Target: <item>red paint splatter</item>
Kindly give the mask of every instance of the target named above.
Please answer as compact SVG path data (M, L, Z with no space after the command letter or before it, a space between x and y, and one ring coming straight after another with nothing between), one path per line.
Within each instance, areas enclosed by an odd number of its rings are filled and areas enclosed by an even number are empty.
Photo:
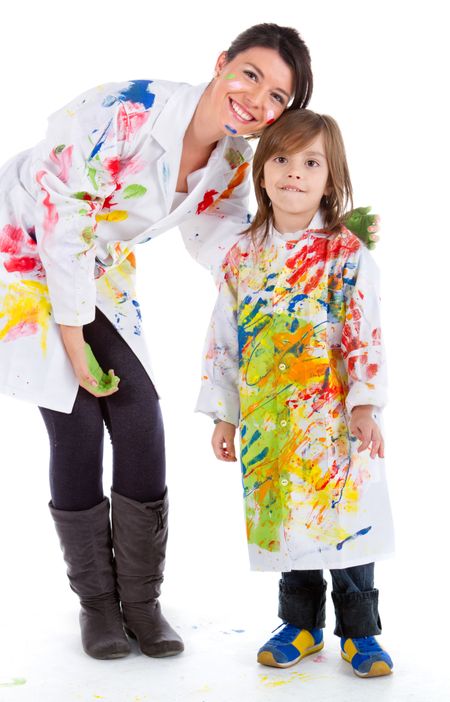
M62 182L67 183L70 168L72 164L73 145L71 145L66 147L57 153L55 149L52 150L50 154L50 160L54 162L58 166L59 170L56 175Z
M52 234L59 219L56 206L51 202L49 193L42 183L42 179L47 175L47 171L43 170L36 173L36 179L40 186L42 191L45 195L43 200L44 212L44 220L43 224L44 234L47 235Z
M215 195L219 192L215 190L210 190L205 193L202 201L198 204L196 214L199 214L204 211L213 204Z
M269 120L266 123L267 126L273 123L276 120L273 118Z
M150 114L142 104L129 101L126 102L127 108L122 102L118 111L117 118L118 137L119 141L127 141L139 131L149 118Z
M8 272L17 272L22 273L34 270L39 277L45 277L45 274L42 263L37 253L37 246L35 241L19 227L15 227L10 224L6 224L0 232L0 252L11 256L2 263Z

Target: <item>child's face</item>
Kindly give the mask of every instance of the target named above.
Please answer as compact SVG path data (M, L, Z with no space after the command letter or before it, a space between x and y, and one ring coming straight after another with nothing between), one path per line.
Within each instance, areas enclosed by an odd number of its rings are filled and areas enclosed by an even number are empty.
M306 215L312 218L318 209L323 195L330 193L327 187L329 171L322 134L320 134L302 151L288 155L281 152L275 154L264 164L264 176L261 182L271 200L275 219L284 215Z

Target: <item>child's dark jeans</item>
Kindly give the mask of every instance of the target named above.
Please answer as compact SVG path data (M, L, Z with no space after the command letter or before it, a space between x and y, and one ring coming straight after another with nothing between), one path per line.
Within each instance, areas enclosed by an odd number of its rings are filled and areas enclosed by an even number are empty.
M342 569L330 569L333 586L332 596L336 618L335 634L340 637L357 638L381 634L381 623L378 611L378 590L374 588L374 563ZM326 582L323 578L323 570L295 570L290 572L283 573L280 582L278 615L283 621L296 627L310 630L314 628L325 628Z

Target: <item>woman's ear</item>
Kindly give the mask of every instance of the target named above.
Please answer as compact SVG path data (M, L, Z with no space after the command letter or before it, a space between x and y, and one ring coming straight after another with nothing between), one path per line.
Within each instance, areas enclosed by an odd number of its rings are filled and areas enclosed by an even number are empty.
M216 62L215 67L215 77L217 77L219 73L220 73L227 62L227 52L223 51L219 56Z

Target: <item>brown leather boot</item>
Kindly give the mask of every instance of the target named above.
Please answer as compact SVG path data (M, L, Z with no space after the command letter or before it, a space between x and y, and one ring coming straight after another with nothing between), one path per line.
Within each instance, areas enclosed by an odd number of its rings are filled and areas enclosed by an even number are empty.
M131 637L136 638L143 654L153 657L161 657L175 655L183 651L184 647L182 640L162 615L158 599L163 578L168 530L168 499L166 490L164 498L156 502L141 503L111 491L113 544L115 553L117 585L122 607L125 630Z
M81 605L80 618L81 635L83 648L87 654L97 659L112 659L126 656L130 651L130 645L124 632L114 573L109 512L109 501L106 497L101 503L88 510L74 511L57 510L49 503L50 511L54 521L66 565L71 589L79 596Z

